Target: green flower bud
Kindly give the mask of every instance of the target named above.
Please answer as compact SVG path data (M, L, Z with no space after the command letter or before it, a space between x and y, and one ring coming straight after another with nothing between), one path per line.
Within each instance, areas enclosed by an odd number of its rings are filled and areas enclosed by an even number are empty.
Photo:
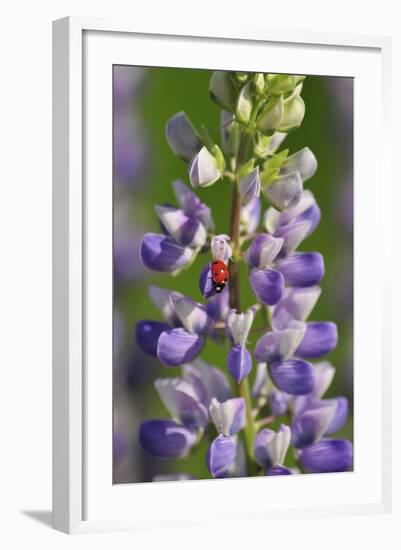
M233 72L234 76L237 81L243 84L243 83L247 82L249 76L248 73L244 72Z
M297 84L297 77L292 75L284 75L274 74L272 75L268 75L268 90L270 94L276 96L288 94L293 92Z
M229 72L225 71L214 71L209 84L209 92L212 100L225 110L231 112L235 112L238 93L238 88L234 81L231 77Z
M268 101L262 112L259 116L257 120L257 126L259 130L263 133L268 135L272 135L275 131L281 125L283 117L284 111L284 104L283 97L281 96L277 99L272 99Z
M211 151L215 159L217 169L221 172L223 172L225 168L225 160L224 155L220 148L216 145L215 144L213 148Z
M251 115L253 106L252 97L252 87L251 82L248 82L242 89L238 97L237 105L236 110L236 116L239 121L246 124L249 122Z
M265 86L265 78L263 73L256 73L253 79L255 90L257 94L257 95L262 96L264 92Z
M305 113L305 104L302 98L298 94L294 94L294 95L284 102L284 113L280 124L278 128L279 132L285 132L287 133L296 129L299 128L303 120Z

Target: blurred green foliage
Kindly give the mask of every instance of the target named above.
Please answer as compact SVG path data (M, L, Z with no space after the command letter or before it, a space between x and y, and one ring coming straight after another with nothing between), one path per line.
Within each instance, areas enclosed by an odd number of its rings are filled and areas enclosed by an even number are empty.
M288 136L283 145L292 153L307 145L318 159L318 172L304 185L313 192L322 211L321 223L312 235L302 244L301 250L320 251L325 257L326 274L322 282L322 295L311 316L311 320L330 320L337 323L339 330L338 348L326 357L338 368L334 381L327 395L346 395L352 401L352 298L344 305L338 297L342 295L341 285L348 277L352 282L352 234L342 226L343 185L352 164L352 121L342 121L341 116L352 116L352 85L346 99L351 108L340 110L332 92L340 78L310 76L305 79L302 95L306 104L306 114L301 128ZM151 146L150 163L142 184L132 189L134 201L132 215L138 225L148 231L160 232L154 204L175 203L171 182L178 178L188 184L187 165L172 154L165 138L165 126L168 119L178 111L185 111L196 127L205 124L218 144L220 139L219 121L220 111L208 96L208 86L211 72L204 70L149 68L147 72L140 110ZM135 345L132 336L136 322L140 319L159 319L160 315L147 296L147 288L149 284L175 289L200 301L204 300L198 288L198 277L201 269L210 258L200 254L193 266L177 278L149 271L143 280L123 287L116 294L116 304L123 313L128 329L127 346ZM158 364L156 360L143 356L143 365L139 359L134 368L151 370L145 384L140 388L141 400L141 413L134 423L132 437L137 438L136 424L144 419L167 416L151 381L160 376L179 376L179 369L169 369ZM198 192L199 197L212 208L217 233L228 233L231 188L227 179ZM161 463L160 472L185 471L200 477L209 477L205 464L206 441L193 456L175 463ZM209 341L201 358L225 370L227 348ZM245 265L241 271L241 299L243 309L255 301L249 288ZM352 411L350 420L338 435L352 439ZM141 262L138 255L132 262ZM352 288L347 294L352 297ZM137 397L133 391L132 400Z

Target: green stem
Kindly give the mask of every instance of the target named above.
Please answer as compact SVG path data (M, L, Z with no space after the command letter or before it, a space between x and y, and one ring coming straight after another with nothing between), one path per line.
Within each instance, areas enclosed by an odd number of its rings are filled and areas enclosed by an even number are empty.
M252 135L245 130L242 135L236 161L236 180L233 185L231 211L230 226L230 237L234 260L230 265L230 274L229 297L230 307L237 310L238 314L241 310L240 295L240 276L238 259L240 251L240 222L241 200L239 189L239 183L238 170L240 166L246 162L250 145L252 141ZM247 458L247 469L248 475L254 475L257 471L253 453L253 445L255 434L255 429L254 420L252 414L252 404L248 378L244 378L238 385L237 390L238 395L244 399L246 406L246 424L244 428L244 435Z

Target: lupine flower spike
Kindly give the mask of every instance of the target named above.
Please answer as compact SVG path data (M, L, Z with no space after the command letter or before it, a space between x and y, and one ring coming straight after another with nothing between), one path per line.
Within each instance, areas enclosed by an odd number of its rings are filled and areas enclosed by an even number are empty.
M308 320L321 294L320 284L325 274L324 258L318 251L299 251L298 247L317 229L322 216L314 194L303 186L314 177L318 167L317 159L307 146L293 153L281 148L287 134L301 126L306 110L302 96L303 76L218 71L213 73L209 89L211 98L221 109L221 144L214 143L215 132L195 128L184 112L173 115L166 125L166 138L173 152L187 164L189 186L181 181L172 182L176 204L159 204L154 207L160 224L160 233L146 233L142 240L140 255L146 268L175 276L190 268L199 254L207 254L203 267L196 277L199 281L199 295L191 297L182 294L178 278L175 291L149 286L149 297L162 317L140 321L136 327L136 339L141 350L157 359L166 367L165 376L155 381L155 388L166 411L165 417L143 421L139 431L139 441L145 451L158 459L177 460L198 452L204 437L209 443L204 459L211 478L220 478L260 474L270 476L351 470L353 462L352 442L334 437L347 421L349 407L346 397L324 397L335 374L335 367L323 358L335 348L339 337L335 322ZM206 202L213 199L214 185L230 185L232 190L228 233L216 234L212 211ZM208 339L213 345L228 344L225 364L209 365L200 358ZM156 476L154 481L194 479L191 472ZM241 292L247 285L256 303L241 303ZM242 261L248 276L240 279ZM226 205L220 203L215 213L220 215ZM253 387L249 389L249 378L253 370Z

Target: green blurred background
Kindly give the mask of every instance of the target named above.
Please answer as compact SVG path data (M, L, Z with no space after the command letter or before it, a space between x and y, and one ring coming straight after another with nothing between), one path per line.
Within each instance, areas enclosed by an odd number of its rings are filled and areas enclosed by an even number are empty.
M182 69L121 67L114 70L115 86L121 85L120 78L127 89L122 101L114 99L114 210L115 220L120 220L119 210L124 212L124 237L129 243L126 262L132 262L133 273L121 277L114 275L115 328L118 319L118 343L115 347L114 368L114 426L115 432L114 483L150 481L154 475L172 472L186 472L200 478L209 476L205 464L206 443L192 457L178 461L156 461L145 455L138 446L138 426L143 419L169 417L152 385L157 377L179 376L179 369L168 369L136 348L134 334L136 322L141 319L161 319L160 315L147 296L147 286L152 284L177 290L202 302L198 286L198 276L209 257L200 254L191 269L176 278L141 268L138 250L140 238L144 232L160 232L157 216L154 211L154 204L175 203L171 182L179 178L188 184L187 165L172 154L165 138L165 126L168 119L178 111L185 111L195 126L206 125L219 144L219 108L209 99L208 88L211 71ZM350 400L351 412L348 424L335 436L353 439L352 407L353 393L352 365L353 361L353 236L352 231L353 199L353 80L348 78L309 76L305 80L302 95L306 105L306 114L301 128L287 137L282 148L290 148L290 154L308 145L318 160L318 172L304 185L314 193L322 212L322 218L317 230L301 245L300 250L320 251L325 257L326 274L321 284L322 294L310 320L331 320L338 324L339 345L327 358L336 368L336 377L326 396L345 395ZM198 196L212 208L217 233L228 233L230 198L230 184L224 180L209 188L200 190ZM124 136L117 138L121 124L128 127L132 126L131 143L125 144L124 155L135 155L138 150L142 151L140 166L131 173L120 174L116 162ZM208 342L201 358L224 369L227 347ZM246 272L244 267L241 274L242 309L256 302L248 287ZM115 222L114 245L118 246L119 230ZM128 82L129 72L134 83L130 92Z

